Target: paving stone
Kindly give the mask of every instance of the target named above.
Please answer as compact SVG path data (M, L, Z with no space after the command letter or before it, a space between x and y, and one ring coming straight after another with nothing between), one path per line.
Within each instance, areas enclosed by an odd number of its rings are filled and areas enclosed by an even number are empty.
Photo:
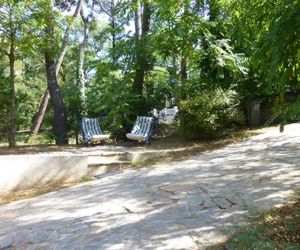
M225 239L224 233L232 225L245 223L244 216L250 213L260 211L288 201L296 188L300 185L299 155L300 147L300 124L287 125L284 133L280 133L276 130L271 130L242 142L230 145L221 149L196 155L187 160L160 164L153 167L127 170L108 175L102 175L101 179L29 199L0 206L0 248L35 249L180 249L201 249ZM108 153L111 147L99 147L97 152ZM86 153L95 153L94 149L87 149Z
M160 189L171 193L178 194L176 193L186 192L190 191L202 185L196 180L185 180L187 181L182 181L175 183L173 183L169 185L161 187Z
M194 214L196 218L203 222L211 222L211 223L216 221L217 219L218 221L217 216L220 210L219 208L215 207L213 208L209 208L204 210L200 210L198 211Z
M236 204L232 202L225 198L219 197L220 198L215 198L211 199L214 200L212 201L216 203L218 207L222 209L226 209L231 207Z
M78 236L67 236L61 239L60 240L56 248L59 249L80 249L80 246L78 244L79 241Z
M202 206L202 210L204 210L217 207L219 206L212 200L210 198L209 200L205 200Z
M191 212L189 208L189 206L187 202L182 202L180 203L175 205L174 212L176 218L191 218L192 216Z
M179 221L175 222L180 225L185 227L187 229L199 229L200 227L207 226L206 223L201 222L200 220L194 217L190 218L181 218L177 220Z
M24 236L20 235L18 235L18 239L20 239L24 240L25 237L28 237L32 243L38 243L45 242L48 238L49 235L47 231L40 230L36 231L34 230L33 232L29 232L25 233L25 235Z
M203 205L205 201L203 197L200 193L194 193L196 194L191 194L187 196L188 203L191 205Z
M84 222L80 223L77 222L72 224L71 225L60 230L61 232L68 233L79 233L88 232L89 229L89 225L82 223Z
M2 246L3 248L9 246L13 244L12 238L11 235L7 234L4 234L0 236L0 250Z

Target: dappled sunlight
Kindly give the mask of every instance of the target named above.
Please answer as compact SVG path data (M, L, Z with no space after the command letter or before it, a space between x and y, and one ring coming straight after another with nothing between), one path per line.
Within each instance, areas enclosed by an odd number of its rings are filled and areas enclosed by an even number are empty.
M263 137L254 137L249 140L207 153L202 153L184 161L176 161L138 169L130 169L113 174L103 175L101 179L26 200L11 203L0 207L0 246L10 245L23 246L30 243L36 246L52 246L59 248L82 245L104 249L131 249L136 248L175 249L204 247L224 240L224 233L225 228L244 222L244 217L248 212L253 210L258 211L279 205L286 202L300 184L299 158L298 154L300 147L298 143L300 137L293 134L274 134Z

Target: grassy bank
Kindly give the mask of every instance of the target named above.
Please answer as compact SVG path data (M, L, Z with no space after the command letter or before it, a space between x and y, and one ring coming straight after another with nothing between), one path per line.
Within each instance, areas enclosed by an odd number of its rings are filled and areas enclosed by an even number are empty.
M300 250L300 198L299 194L294 203L287 204L279 208L274 208L259 215L250 221L248 226L243 227L237 230L235 234L231 236L227 242L221 245L215 246L210 250L245 250L249 249L266 250L279 250L283 249L288 250Z

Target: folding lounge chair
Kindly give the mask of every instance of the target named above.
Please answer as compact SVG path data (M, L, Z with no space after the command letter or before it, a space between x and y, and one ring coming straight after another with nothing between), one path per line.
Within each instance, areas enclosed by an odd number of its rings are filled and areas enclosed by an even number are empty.
M145 141L147 145L148 144L150 143L151 136L153 128L154 122L154 118L150 117L140 116L138 116L132 129L131 132L126 134L126 137L130 139L139 141L140 142Z
M158 116L158 122L161 124L169 124L167 125L173 124L175 123L178 115L178 110L177 106L172 107L174 108L166 108L159 111Z
M99 122L99 118L82 118L81 123L81 129L83 137L84 144L86 144L88 145L92 143L106 140L110 138L110 135L104 134L103 133L100 127Z

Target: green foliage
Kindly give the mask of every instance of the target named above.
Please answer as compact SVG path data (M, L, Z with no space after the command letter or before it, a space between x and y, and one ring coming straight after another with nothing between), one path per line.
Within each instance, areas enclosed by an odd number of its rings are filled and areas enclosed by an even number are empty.
M174 91L172 87L172 83L170 81L170 76L168 72L165 68L161 67L155 67L152 72L150 72L146 78L145 83L145 89L144 94L145 98L147 101L147 109L148 111L152 109L153 108L161 109L165 107L165 100L167 100L174 96Z
M1 64L0 62L0 90L1 88L0 95L0 115L2 122L1 120L0 127L0 133L4 133L8 131L9 125L8 121L9 119L8 114L9 116L9 90L8 86L9 81L7 76L5 73L5 68L3 64L4 59L2 62Z
M282 123L280 127L281 133L284 129L284 125L288 124L288 122L295 121L299 121L300 119L300 108L299 110L300 105L300 101L299 97L293 98L287 98L283 103L279 96L275 100L273 104L272 111L272 115L268 121L268 125L275 121Z
M288 93L293 92L298 93L300 85L299 73L300 45L300 17L299 19L300 3L296 0L286 0L282 1L276 0L272 1L264 0L256 0L252 1L242 0L233 0L227 13L229 26L233 29L232 36L237 48L243 51L250 59L250 73L249 81L241 82L239 89L244 93L248 92L247 96L262 96L266 94L270 95L279 96L275 111L275 115L284 125L289 119L293 119L296 103L292 104L285 96ZM251 80L255 80L253 81L251 87Z
M238 126L242 125L244 121L244 117L238 106L239 102L236 98L236 93L232 91L225 91L219 88L214 90L205 91L197 96L180 102L181 130L185 137L192 139L205 138L214 138L221 137L227 134Z
M286 5L283 10L279 10L276 14L276 20L274 17L272 20L269 27L270 32L268 33L263 41L262 46L254 56L253 59L257 61L259 67L265 70L266 74L266 81L272 90L280 96L280 104L283 107L278 107L278 115L284 124L287 120L292 119L299 107L299 101L297 101L288 105L288 99L284 97L287 92L298 92L300 88L300 80L299 75L300 67L299 63L300 57L300 19L299 17L300 5L299 1L293 1L285 1ZM296 110L294 106L298 107Z
M243 117L235 104L239 103L230 90L235 90L243 101L254 98L270 96L271 100L276 100L273 119L285 123L299 118L299 102L286 97L286 92L295 95L299 92L300 28L300 3L296 0L252 0L203 0L199 1L185 0L168 0L114 1L114 7L110 0L93 2L93 10L107 16L107 22L94 17L91 22L83 67L86 86L86 103L83 102L76 74L78 63L79 45L82 40L83 22L79 17L75 26L71 28L69 47L58 78L68 113L68 125L69 133L78 132L80 117L87 115L102 118L102 126L113 134L115 138L121 138L129 130L137 115L146 115L153 108L164 108L166 99L174 98L181 107L181 126L190 138L219 136L224 134L226 129L241 123ZM0 66L0 114L1 118L0 131L5 133L9 127L9 96L8 67L9 38L7 31L16 30L16 79L17 127L21 130L29 130L36 113L41 98L46 88L46 75L43 63L46 40L51 38L53 59L57 54L65 29L72 19L67 13L74 7L77 1L58 1L54 11L47 0L27 1L4 0L0 5ZM143 6L146 2L150 5L151 13L150 28L137 45L134 27L134 13L139 3ZM135 96L133 86L138 67L137 62L138 55L146 60L144 84L141 97ZM52 38L45 36L46 18L53 17L54 32ZM54 114L49 107L42 127L47 129ZM92 19L92 7L89 1L85 1L85 15ZM14 10L12 24L9 18L9 7Z
M159 19L158 24L160 24L155 35L158 52L172 65L171 79L175 82L177 100L181 96L190 96L202 91L202 89L221 87L225 89L236 87L240 81L246 77L248 72L248 61L244 54L236 52L229 35L225 28L224 20L218 16L222 12L220 8L226 8L223 2L213 1L214 7L214 18L208 20L206 14L209 9L206 1L196 3L188 1L180 1L172 7L166 7L165 2L158 1L157 5L159 9L158 15ZM180 61L182 58L186 58L188 69L187 68L188 78L183 83L180 66ZM188 6L185 12L181 11L184 6Z
M64 97L65 104L67 108L68 118L68 128L71 133L75 133L75 134L79 133L80 127L80 120L84 114L84 109L83 109L80 97L80 91L79 87L75 84L75 80L72 82L65 82L61 89Z
M124 77L117 71L109 71L109 64L102 63L98 65L97 73L99 74L95 82L91 83L88 87L87 100L87 112L89 116L96 117L101 117L101 125L106 129L112 131L112 134L119 138L123 136L119 132L123 130L130 124L132 119L131 114L133 114L134 110L132 110L133 105L137 100L135 95L131 91L131 84L130 79Z

